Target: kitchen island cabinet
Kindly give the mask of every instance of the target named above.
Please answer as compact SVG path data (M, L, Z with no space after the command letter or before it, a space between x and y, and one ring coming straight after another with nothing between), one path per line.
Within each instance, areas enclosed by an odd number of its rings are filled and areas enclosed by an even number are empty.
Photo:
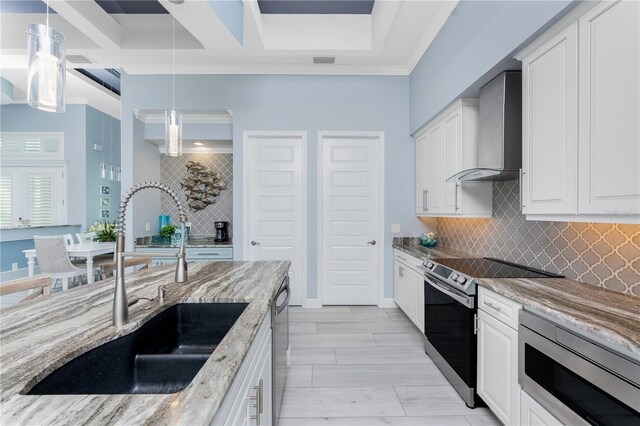
M129 308L129 322L120 329L112 325L114 283L112 279L19 304L2 310L0 320L3 326L0 335L0 374L3 379L1 423L14 425L33 424L43 425L54 424L125 424L129 425L148 424L210 424L218 414L230 390L235 379L241 376L246 359L262 361L246 387L249 391L262 380L264 390L262 424L270 424L268 393L270 389L269 334L261 331L268 327L272 302L290 266L290 262L191 262L189 266L189 281L181 284L174 282L174 270L171 266L147 269L125 276L128 294L154 299L161 284L167 287L164 305L154 301L140 300ZM188 386L176 394L65 395L24 395L38 382L63 364L96 347L130 333L167 308L179 303L248 303L246 308ZM256 340L263 342L261 355L253 357L247 355ZM246 393L238 393L245 402Z

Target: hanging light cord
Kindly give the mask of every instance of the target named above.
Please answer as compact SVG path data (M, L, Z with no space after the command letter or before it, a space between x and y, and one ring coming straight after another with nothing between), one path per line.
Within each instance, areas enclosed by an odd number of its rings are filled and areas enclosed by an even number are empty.
M49 0L47 0L46 3L46 25L48 31L49 25Z
M172 13L172 110L176 111L175 110L175 17Z

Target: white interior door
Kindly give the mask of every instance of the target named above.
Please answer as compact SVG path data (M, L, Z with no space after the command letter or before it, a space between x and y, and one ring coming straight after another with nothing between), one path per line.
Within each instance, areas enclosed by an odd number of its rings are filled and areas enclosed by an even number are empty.
M300 305L303 299L304 255L303 239L304 231L304 208L303 189L305 184L304 173L304 162L306 134L299 132L284 132L280 133L245 133L245 153L249 154L245 165L248 169L248 202L247 209L249 229L245 246L249 255L249 260L256 261L265 260L287 260L292 262L290 270L291 304Z
M383 281L381 269L382 249L381 241L383 220L380 207L383 202L382 191L382 161L380 156L383 152L382 134L371 134L336 136L326 133L321 133L319 138L320 150L320 205L321 213L319 238L321 242L320 286L322 290L322 303L326 305L371 305L379 303L380 285Z

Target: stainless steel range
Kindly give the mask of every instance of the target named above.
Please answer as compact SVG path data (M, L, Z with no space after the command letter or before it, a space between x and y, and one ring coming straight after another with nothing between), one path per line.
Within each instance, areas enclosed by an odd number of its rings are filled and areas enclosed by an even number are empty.
M425 318L426 352L447 378L469 407L474 408L478 403L479 399L476 393L476 356L477 311L476 292L477 280L484 278L523 278L562 277L557 275L496 259L488 258L455 258L449 259L442 258L435 260L429 260L423 263L425 286Z

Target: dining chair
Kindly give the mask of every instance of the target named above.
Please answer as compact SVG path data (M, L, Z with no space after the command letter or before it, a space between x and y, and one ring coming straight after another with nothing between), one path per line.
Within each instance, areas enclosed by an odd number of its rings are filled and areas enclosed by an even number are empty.
M66 245L70 245L75 244L75 241L72 235L70 234L65 234L63 235Z
M59 278L62 282L62 287L63 291L68 289L69 278L74 279L86 275L86 269L80 269L73 265L70 259L66 248L66 244L63 236L34 236L34 242L38 264L40 268L40 272L51 276L53 280L54 288Z
M4 296L22 292L29 290L36 290L29 294L18 302L19 303L34 299L41 296L48 296L50 292L51 276L47 275L38 275L38 276L14 280L2 283L0 283L0 296Z
M104 263L109 263L114 261L115 252L114 254L108 254L95 256L93 260L94 264L94 269L97 275L96 275L98 279L102 279L102 275L103 275L100 271L100 265ZM76 237L80 243L89 242L93 242L95 238L96 234L95 232L86 232L84 233L76 233Z

